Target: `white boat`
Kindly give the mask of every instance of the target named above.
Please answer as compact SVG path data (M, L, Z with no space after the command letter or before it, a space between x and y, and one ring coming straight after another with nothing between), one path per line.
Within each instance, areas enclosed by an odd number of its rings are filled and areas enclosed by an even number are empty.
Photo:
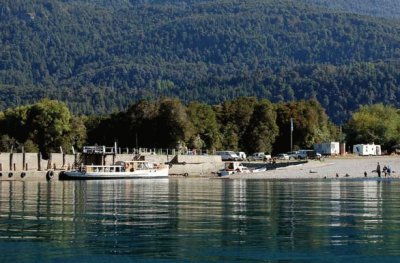
M169 166L165 164L155 163L144 161L120 161L113 165L87 165L78 170L66 171L60 173L59 178L61 180L86 179L122 179L145 178L163 178L168 177Z
M233 174L246 173L250 173L266 171L266 166L263 166L259 168L254 169L250 169L242 164L241 162L226 162L225 164L225 168L217 172L218 176L228 176Z

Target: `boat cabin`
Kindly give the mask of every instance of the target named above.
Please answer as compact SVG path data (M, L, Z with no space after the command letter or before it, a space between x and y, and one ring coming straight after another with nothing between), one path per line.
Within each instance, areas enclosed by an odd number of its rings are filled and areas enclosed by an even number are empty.
M157 169L158 167L158 165L154 163L150 163L145 161L119 161L121 162L117 162L116 165L119 165L124 167L125 171L130 172L132 172L136 170L140 170Z
M109 165L105 166L99 165L89 165L85 167L85 171L88 172L102 172L113 173L124 172L125 170L123 166L117 165Z
M113 165L88 165L85 167L85 171L88 172L103 172L110 173L129 172L133 172L137 170L143 170L156 169L160 167L156 164L151 163L144 161L120 161Z

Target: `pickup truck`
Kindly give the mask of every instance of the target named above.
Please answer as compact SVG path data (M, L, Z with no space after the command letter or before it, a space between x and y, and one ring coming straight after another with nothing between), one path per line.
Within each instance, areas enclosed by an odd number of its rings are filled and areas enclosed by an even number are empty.
M320 159L322 157L320 153L319 153L314 150L299 150L298 157L300 159Z

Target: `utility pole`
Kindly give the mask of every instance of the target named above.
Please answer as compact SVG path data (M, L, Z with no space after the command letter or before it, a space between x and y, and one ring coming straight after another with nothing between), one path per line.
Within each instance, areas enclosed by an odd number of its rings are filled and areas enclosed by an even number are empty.
M135 136L135 144L137 150L138 148L138 136L136 131Z
M290 129L290 150L292 153L293 149L293 118L290 118L290 126L291 124Z

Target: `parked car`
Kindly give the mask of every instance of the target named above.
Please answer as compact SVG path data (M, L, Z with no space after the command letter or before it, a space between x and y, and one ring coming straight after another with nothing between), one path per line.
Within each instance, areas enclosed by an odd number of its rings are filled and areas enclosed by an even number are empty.
M277 159L282 160L289 160L290 159L288 154L282 153L281 154L277 154L276 157Z
M314 150L299 150L299 155L298 153L299 159L318 159L322 157L322 155Z
M218 151L217 150L216 155L220 155L223 162L224 161L237 161L239 160L239 156L233 151Z
M295 159L299 159L299 151L291 151L293 152L288 152L287 155L288 155L290 160Z

